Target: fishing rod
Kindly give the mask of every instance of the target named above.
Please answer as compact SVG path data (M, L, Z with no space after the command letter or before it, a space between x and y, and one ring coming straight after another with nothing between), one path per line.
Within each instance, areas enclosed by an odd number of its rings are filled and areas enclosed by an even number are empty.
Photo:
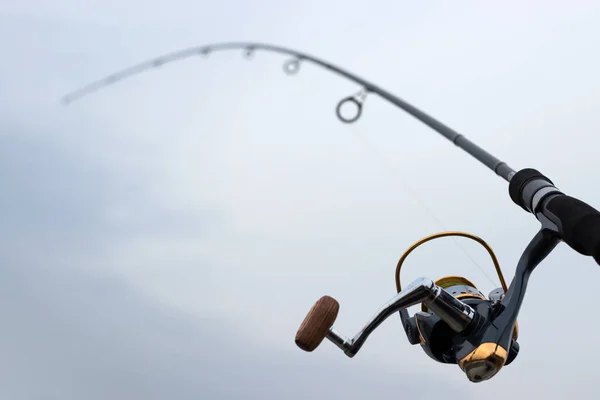
M523 301L531 273L554 249L561 241L580 254L592 257L600 265L600 212L588 204L559 190L550 179L534 168L526 168L516 171L459 133L393 94L366 80L337 66L307 54L275 45L247 42L233 42L194 47L163 55L113 74L66 95L62 102L68 104L105 87L137 74L178 60L225 50L243 50L246 57L250 58L259 50L281 54L292 57L282 65L285 73L292 75L298 72L303 61L322 67L363 87L360 91L341 100L336 107L336 115L343 123L354 123L360 118L364 102L369 94L377 95L403 110L436 131L508 182L508 192L512 201L539 221L541 227L525 248L517 264L514 276L508 287L492 248L483 239L466 232L440 232L417 241L402 255L397 264L395 274L397 294L385 303L354 337L348 338L332 328L339 311L339 303L331 297L323 296L311 308L296 333L295 342L298 347L309 352L314 351L326 338L338 347L349 357L353 357L364 344L370 334L390 316L398 313L409 344L419 344L428 356L441 363L457 364L471 382L480 382L491 379L506 365L512 363L519 353L518 315ZM485 296L473 282L461 276L446 276L434 281L423 276L402 288L400 276L401 267L408 256L418 247L432 240L452 236L458 236L476 241L488 251L502 285ZM356 106L356 114L349 119L340 112L345 103ZM410 317L407 308L421 303L421 310Z

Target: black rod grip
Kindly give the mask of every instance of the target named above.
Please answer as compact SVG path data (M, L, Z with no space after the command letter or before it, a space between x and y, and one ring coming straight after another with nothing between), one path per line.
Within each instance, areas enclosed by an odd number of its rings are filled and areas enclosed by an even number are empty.
M584 255L593 257L598 264L600 264L600 212L589 205L575 198L565 195L559 195L549 199L543 208L543 214L556 224L560 232L563 241L576 251Z

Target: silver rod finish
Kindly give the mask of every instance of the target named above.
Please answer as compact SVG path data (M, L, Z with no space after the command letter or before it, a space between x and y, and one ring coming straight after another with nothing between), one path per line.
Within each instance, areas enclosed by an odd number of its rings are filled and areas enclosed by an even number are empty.
M457 146L491 169L498 175L509 182L516 172L504 162L498 159L460 134L429 115L389 92L341 68L307 54L286 48L267 44L250 42L232 42L230 43L220 43L203 46L194 47L167 54L139 64L108 76L90 84L63 97L63 102L68 103L93 92L105 86L111 85L126 78L150 69L172 62L201 54L206 55L215 51L237 49L245 49L252 51L259 49L292 56L298 60L306 60L318 65L363 86L365 91L374 93L405 111L451 141Z

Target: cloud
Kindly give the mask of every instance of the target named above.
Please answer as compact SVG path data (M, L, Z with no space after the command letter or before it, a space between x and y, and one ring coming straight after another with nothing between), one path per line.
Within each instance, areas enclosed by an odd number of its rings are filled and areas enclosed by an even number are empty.
M431 395L465 396L464 391L456 388L429 388L426 397L419 382L427 378L416 373L399 378L393 370L371 370L357 363L335 364L323 359L316 363L312 357L290 357L289 351L273 350L267 342L256 342L234 323L226 318L206 318L201 315L184 314L141 295L110 275L85 273L78 269L55 267L50 269L32 265L4 264L0 287L3 324L0 346L3 361L0 365L0 393L3 398L18 399L168 399L220 399L239 398L262 399L298 399L331 397L354 399L388 396L398 392L412 393L414 398L427 398Z
M28 250L43 245L44 258L55 259L67 254L82 253L83 248L96 253L85 253L85 257L98 256L120 241L130 241L138 238L169 237L174 240L193 237L199 239L205 237L207 230L216 229L223 221L217 211L174 210L163 207L153 194L151 186L147 184L147 176L128 173L124 175L120 173L118 168L107 168L99 159L90 159L68 147L48 129L46 138L27 129L8 127L3 131L9 133L0 137L0 185L3 189L0 205L6 212L0 232L3 255L29 253L33 256L40 256L40 252Z
M340 354L333 360L300 352L293 344L293 333L274 326L272 335L286 335L277 339L287 346L273 345L269 336L260 339L261 333L270 331L268 325L253 333L244 331L244 319L236 323L232 307L252 307L252 299L244 304L242 290L222 307L211 308L210 297L226 288L218 282L224 277L211 275L210 260L187 253L177 258L176 249L185 250L193 239L197 246L208 240L206 232L218 232L224 221L216 215L166 209L141 175L119 173L99 159L84 158L49 131L46 139L24 125L5 129L0 145L0 185L3 189L0 205L6 211L0 234L3 278L0 283L3 330L0 342L0 353L6 362L0 364L0 395L13 399L61 398L66 399L142 398L147 399L237 398L281 399L333 397L358 398L397 391L397 376L390 372L375 372L373 360L361 365L349 362ZM156 274L159 283L172 289L181 280L190 282L196 295L184 309L169 306L147 293ZM405 366L402 387L419 395L421 382L428 375L410 372ZM196 280L194 270L184 271L192 267L203 269L205 280ZM449 392L464 396L462 390L456 387L440 390L440 394ZM164 265L169 259L174 265L165 270ZM134 270L133 275L118 269ZM190 304L199 304L196 312ZM213 297L219 303L225 298ZM270 290L268 284L260 290Z
M599 127L595 74L600 60L594 51L598 15L596 7L547 7L541 12L479 4L461 7L440 2L421 5L297 3L283 18L279 15L289 4L267 2L235 9L228 3L203 4L177 0L165 6L131 2L126 9L102 2L73 6L23 2L1 6L0 41L8 62L1 63L0 120L0 265L5 276L2 306L12 322L6 331L3 386L13 398L35 399L38 386L60 398L88 398L86 386L110 398L107 387L121 390L114 397L170 398L178 386L197 397L222 398L366 397L434 396L437 390L451 397L583 396L593 389L594 364L586 362L599 345L572 346L558 341L574 305L580 315L594 314L595 291L579 290L573 303L560 296L566 280L594 282L600 269L562 246L535 271L521 315L521 356L492 382L471 386L456 366L437 365L404 342L397 318L381 326L353 361L326 344L314 354L303 354L292 345L294 332L313 300L326 293L335 296L343 306L335 326L352 335L393 292L393 269L401 251L421 236L446 228L471 231L491 241L508 276L538 224L508 200L505 183L426 127L372 95L358 125L340 125L333 113L336 102L359 88L309 65L292 79L281 74L280 56L260 54L249 64L235 52L173 65L131 80L67 108L58 107L59 96L81 84L144 58L180 47L236 38L272 42L305 50L353 70L428 111L517 168L531 165L549 174L562 187L596 205L600 196L588 177L598 163L593 138ZM431 244L410 258L403 279L463 273L487 290L494 288L452 241ZM482 269L491 266L482 248L464 245ZM366 138L378 151L372 153L360 138Z

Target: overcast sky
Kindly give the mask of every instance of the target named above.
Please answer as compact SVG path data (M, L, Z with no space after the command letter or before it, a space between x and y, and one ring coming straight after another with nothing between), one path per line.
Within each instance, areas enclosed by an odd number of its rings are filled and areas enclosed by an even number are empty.
M536 167L568 193L600 207L598 140L600 3L591 1L464 2L354 1L189 1L148 2L25 0L0 4L0 269L0 398L13 400L82 399L339 399L397 398L525 399L534 394L548 399L595 398L599 323L594 320L600 267L562 244L534 273L520 316L521 350L518 359L490 381L472 385L457 366L437 364L407 342L396 316L381 326L352 360L328 342L311 354L294 347L295 332L310 307L322 294L332 295L342 304L336 328L353 336L382 303L394 295L394 268L402 252L418 238L441 230L465 230L483 237L495 248L509 280L521 253L539 224L509 200L507 183L437 134L376 96L368 97L361 120L350 127L339 122L333 113L338 100L361 89L354 84L307 63L294 78L282 73L283 56L259 52L250 62L237 50L184 61L135 77L65 107L58 102L65 93L124 67L176 49L231 40L260 41L298 49L337 64L385 88L435 116L514 167ZM404 283L419 276L466 275L486 293L500 285L484 250L471 242L446 239L417 250L405 265Z

